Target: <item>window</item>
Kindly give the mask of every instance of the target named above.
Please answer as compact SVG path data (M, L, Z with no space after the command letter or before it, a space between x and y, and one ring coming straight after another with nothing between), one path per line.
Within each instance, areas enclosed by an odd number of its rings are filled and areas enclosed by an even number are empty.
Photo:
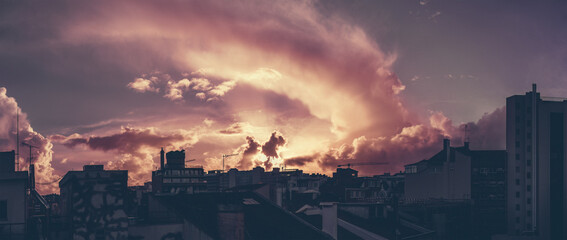
M515 159L518 160L520 160L520 154L518 153L515 154Z
M531 152L532 148L532 146L531 145L527 145L526 147L527 149L526 150L527 152Z
M516 140L515 145L518 149L520 147L520 143L521 142L517 141Z
M531 198L527 198L526 200L527 204L531 204L532 202Z
M532 216L532 212L533 211L529 210L526 212L526 216L529 217L531 217Z
M530 192L531 192L532 188L532 186L531 185L527 185L527 191Z
M526 162L527 166L531 166L532 162L531 160L527 160Z
M521 210L520 209L520 205L519 204L515 204L517 205L515 206L517 211Z
M532 139L532 134L533 133L529 132L527 134L527 139Z
M7 218L7 200L0 200L0 220L6 220Z
M516 193L516 198L520 198L520 193L518 190Z
M532 175L532 173L531 172L527 172L526 177L528 178L526 179L531 179Z
M519 173L520 171L520 167L516 167L515 169L516 173Z
M516 185L520 185L520 179L516 179L516 181L515 179Z

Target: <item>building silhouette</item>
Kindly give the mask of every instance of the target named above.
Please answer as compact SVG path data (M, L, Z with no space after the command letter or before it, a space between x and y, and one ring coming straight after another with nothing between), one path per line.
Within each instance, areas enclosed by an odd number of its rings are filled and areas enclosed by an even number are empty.
M152 190L154 193L167 194L171 194L186 193L190 194L202 192L207 190L203 167L195 167L187 168L185 165L185 150L177 151L171 151L164 155L163 147L160 153L160 169L152 172Z
M534 83L532 91L525 94L508 97L506 103L506 146L508 154L507 167L508 174L507 181L507 210L508 234L515 236L533 236L533 239L567 239L567 220L566 175L565 152L567 148L567 143L565 139L567 122L565 118L567 111L567 99L551 98L542 98L538 92Z
M14 171L15 157L15 151L10 151L8 152L0 152L0 235L0 239L25 239L27 230L28 217L27 214L28 196L27 192L28 186L28 175L27 171Z
M464 224L471 227L466 229L467 233L458 238L474 236L480 239L487 239L494 234L500 234L505 232L505 174L506 150L470 150L468 141L461 147L451 147L449 138L443 140L443 149L432 157L413 164L406 165L405 184L405 195L404 202L409 205L418 205L426 209L430 209L438 215L442 215L447 219L461 217L469 214L470 218L461 218L455 228L460 227ZM443 208L447 209L454 208L449 211L437 211ZM438 222L433 221L435 225L444 225ZM436 227L437 231L443 234L439 227ZM455 223L447 222L448 226Z
M50 207L47 202L35 189L35 169L34 164L29 164L29 171L15 171L15 151L0 152L0 239L41 239L49 234Z
M85 165L82 171L70 171L63 177L59 183L60 191L60 204L64 227L58 232L54 232L52 235L54 239L128 239L128 218L125 205L127 193L127 188L128 170L104 170L103 165Z

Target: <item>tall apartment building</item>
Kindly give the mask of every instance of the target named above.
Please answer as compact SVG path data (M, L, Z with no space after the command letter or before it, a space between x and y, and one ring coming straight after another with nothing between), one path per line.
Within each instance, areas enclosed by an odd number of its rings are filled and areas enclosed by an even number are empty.
M565 152L567 148L566 135L566 126L567 100L556 98L542 98L538 92L534 83L532 91L525 94L508 97L506 104L506 145L508 158L507 163L507 225L509 235L520 236L532 236L528 239L567 239L567 199L565 193L567 191L566 176Z

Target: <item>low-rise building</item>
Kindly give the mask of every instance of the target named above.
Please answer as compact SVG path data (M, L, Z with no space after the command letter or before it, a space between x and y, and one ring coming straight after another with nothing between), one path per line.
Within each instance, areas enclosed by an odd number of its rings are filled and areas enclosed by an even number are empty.
M28 185L28 171L14 171L15 159L15 151L10 151L8 152L0 152L0 235L0 239L25 239L27 230L27 222L28 218L27 213L28 200L29 198L27 193Z

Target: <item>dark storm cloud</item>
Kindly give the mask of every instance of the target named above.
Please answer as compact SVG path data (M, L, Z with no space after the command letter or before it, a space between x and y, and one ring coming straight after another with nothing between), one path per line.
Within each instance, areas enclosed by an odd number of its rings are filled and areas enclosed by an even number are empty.
M60 141L66 146L71 148L80 145L85 145L93 150L107 151L116 150L121 153L135 153L140 149L144 147L149 147L156 148L170 145L174 142L177 142L189 139L181 134L174 133L169 135L163 135L157 133L151 129L137 129L126 127L120 133L107 136L75 137L72 136L68 137L63 137L60 135L55 135L50 138L54 141Z
M253 163L253 159L259 152L260 154L260 149L261 145L252 137L248 136L246 137L247 145L243 152L241 160L239 162L237 167L240 169L250 169Z
M273 132L270 138L262 147L262 152L265 156L278 158L278 151L277 153L278 148L284 145L285 145L286 141L280 134L279 137L277 132Z
M305 164L310 163L312 162L320 156L316 155L313 155L315 156L303 156L295 157L284 159L284 163L285 165L301 167L307 165Z

